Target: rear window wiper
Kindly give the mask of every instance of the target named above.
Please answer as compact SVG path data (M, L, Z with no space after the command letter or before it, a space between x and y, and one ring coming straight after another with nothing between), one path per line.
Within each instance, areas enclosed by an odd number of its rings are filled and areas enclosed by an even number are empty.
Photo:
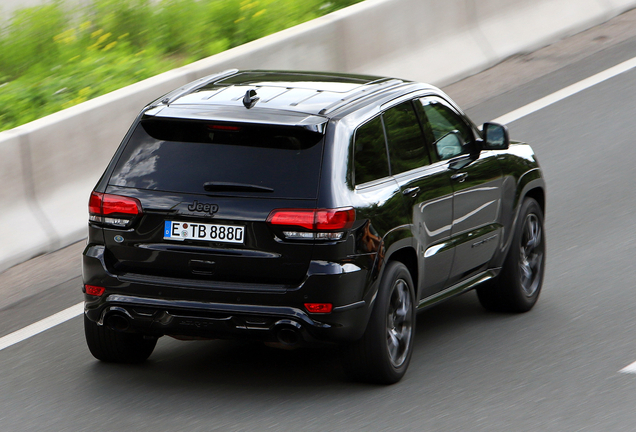
M274 189L267 187L249 184L229 182L206 182L203 186L205 191L212 192L258 192L269 193L274 192Z

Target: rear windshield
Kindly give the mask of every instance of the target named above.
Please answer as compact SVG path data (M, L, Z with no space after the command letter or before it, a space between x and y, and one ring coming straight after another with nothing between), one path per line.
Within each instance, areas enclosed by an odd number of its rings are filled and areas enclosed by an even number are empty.
M228 195L256 195L264 197L289 198L316 198L319 180L324 135L295 127L221 124L210 122L147 119L138 124L117 163L109 183L116 186L176 192Z

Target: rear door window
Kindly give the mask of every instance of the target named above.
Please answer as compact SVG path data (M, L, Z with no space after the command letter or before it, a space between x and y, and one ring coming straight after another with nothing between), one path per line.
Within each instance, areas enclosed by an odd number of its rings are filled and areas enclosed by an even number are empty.
M424 166L430 164L430 160L423 133L411 101L407 101L389 109L383 115L384 124L387 136L390 158L391 174L394 175Z
M355 184L360 184L387 177L389 176L389 169L385 138L381 117L377 117L357 128L355 135L355 152L354 156L355 172Z
M216 185L215 194L248 195L257 194L264 197L314 199L317 195L324 139L322 134L295 127L217 124L210 122L147 119L138 124L117 163L110 180L111 185L143 189L190 193L210 193L204 185ZM223 185L233 185L224 192Z

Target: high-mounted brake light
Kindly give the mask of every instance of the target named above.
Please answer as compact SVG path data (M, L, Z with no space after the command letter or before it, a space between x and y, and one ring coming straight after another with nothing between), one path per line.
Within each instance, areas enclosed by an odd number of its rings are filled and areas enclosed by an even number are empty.
M125 227L130 223L133 218L142 212L141 203L135 198L103 193L92 192L89 202L89 221L112 225L118 227Z
M300 231L283 231L284 236L289 239L306 240L339 240L343 238L344 232L352 227L355 220L355 210L352 208L343 208L339 209L277 209L272 211L267 218L268 224L289 227L301 227L312 232Z
M240 131L241 128L237 126L223 125L207 125L208 129L212 130L221 131L225 131L236 132Z

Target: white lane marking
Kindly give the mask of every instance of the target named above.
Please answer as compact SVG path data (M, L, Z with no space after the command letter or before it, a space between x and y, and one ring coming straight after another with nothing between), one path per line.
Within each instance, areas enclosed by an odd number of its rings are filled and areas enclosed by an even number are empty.
M631 363L631 364L620 370L618 371L621 373L629 373L636 374L636 362Z
M497 118L491 121L497 123L508 124L566 98L627 71L636 67L636 57L622 63L583 80L558 91ZM78 304L42 320L1 338L0 339L0 351L49 329L65 322L83 313L83 303ZM620 371L627 373L636 373L636 361Z
M636 361L632 363L619 371L621 373L627 373L636 374Z
M0 338L0 351L56 326L82 314L84 310L84 303L82 302L28 326L14 332L4 337Z
M562 89L542 98L492 120L492 122L504 124L508 124L566 98L593 86L623 73L636 67L636 57L635 57L583 80Z

